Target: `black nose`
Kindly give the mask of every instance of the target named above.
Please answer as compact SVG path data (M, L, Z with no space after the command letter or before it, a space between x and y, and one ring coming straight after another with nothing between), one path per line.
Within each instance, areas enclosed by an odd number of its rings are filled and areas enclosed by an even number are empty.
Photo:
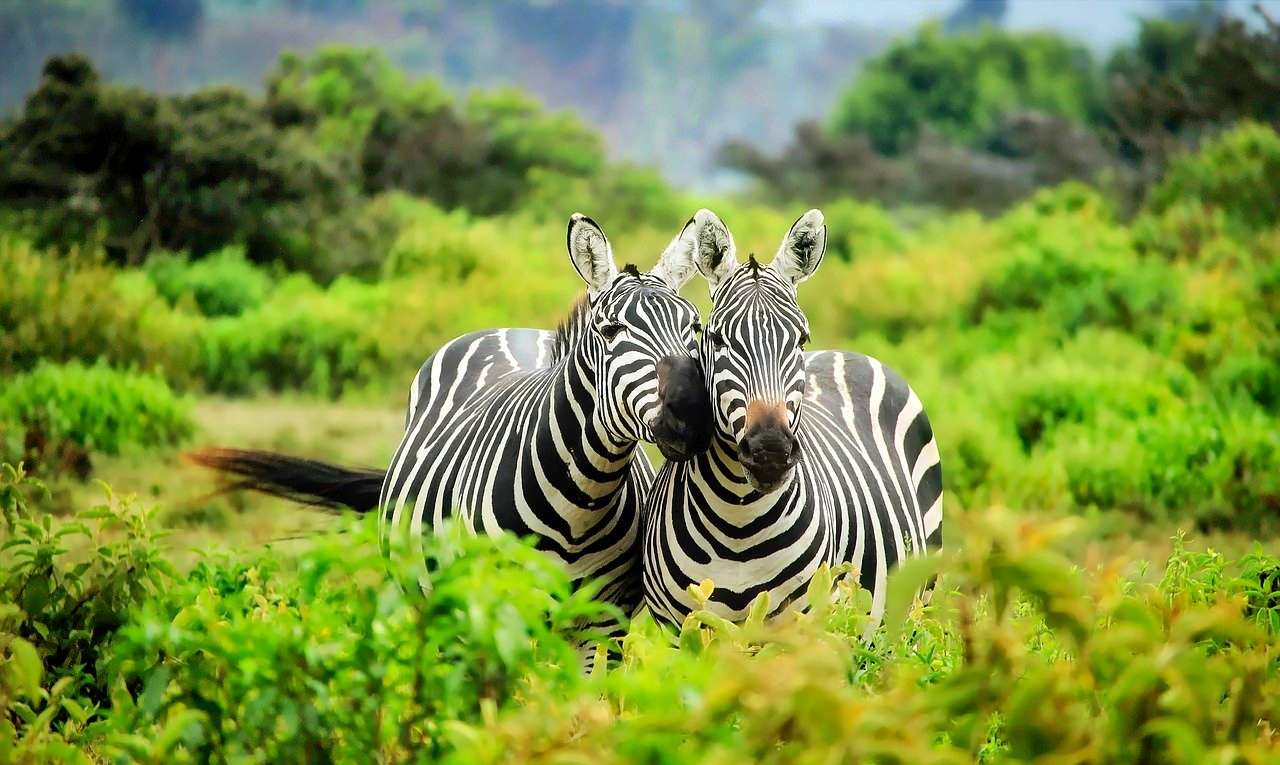
M749 461L762 464L775 463L790 463L799 451L799 441L790 430L779 428L758 428L746 435L738 444L740 457Z

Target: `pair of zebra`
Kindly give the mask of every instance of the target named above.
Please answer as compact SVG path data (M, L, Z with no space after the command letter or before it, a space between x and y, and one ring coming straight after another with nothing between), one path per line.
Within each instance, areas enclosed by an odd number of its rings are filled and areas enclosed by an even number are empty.
M404 534L413 545L447 516L455 516L476 533L530 535L578 581L598 580L601 597L630 613L643 601L658 618L677 623L695 606L688 586L709 579L716 585L705 606L728 618L742 618L754 597L766 591L776 613L801 594L820 565L851 561L873 597L873 614L883 611L886 574L895 563L941 545L941 474L937 446L920 400L902 378L869 356L835 351L804 351L810 333L795 288L815 273L826 250L826 230L821 213L812 209L793 224L770 265L738 260L732 236L718 216L702 209L683 227L648 274L629 265L619 270L604 231L586 216L573 215L566 234L569 258L588 288L555 333L530 329L495 329L464 335L444 345L423 364L410 387L405 433L386 471L356 470L269 452L206 448L193 459L236 477L236 485L302 501L379 512L383 545ZM708 280L714 303L704 332L696 309L677 293L697 272ZM654 442L667 460L656 478L640 442Z

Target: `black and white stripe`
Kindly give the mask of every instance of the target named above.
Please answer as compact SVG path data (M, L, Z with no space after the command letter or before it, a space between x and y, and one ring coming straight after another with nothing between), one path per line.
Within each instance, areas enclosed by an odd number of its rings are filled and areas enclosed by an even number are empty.
M575 215L569 230L570 257L590 289L556 333L523 328L476 332L448 342L425 362L411 386L406 432L386 472L379 501L383 544L390 544L398 534L420 547L424 534L447 517L456 516L477 533L535 535L540 548L564 564L576 581L591 578L603 581L602 597L629 611L639 602L638 517L654 475L638 441L664 441L653 429L662 408L659 373L665 360L685 358L696 373L697 311L676 292L692 273L693 226L686 226L651 273L616 269L607 239L591 220Z
M724 252L699 254L699 266L712 284L713 307L701 345L716 429L710 450L685 463L667 463L658 475L646 510L643 549L645 603L657 616L677 623L695 605L686 588L709 578L715 586L708 606L726 618L742 618L755 596L767 591L774 613L801 595L820 565L853 562L863 584L873 595L873 615L883 612L887 572L900 561L942 546L942 486L938 447L919 398L899 375L867 355L835 351L803 352L809 326L796 300L796 285L814 273L825 250L825 227L816 209L796 221L771 265L738 264L726 229Z

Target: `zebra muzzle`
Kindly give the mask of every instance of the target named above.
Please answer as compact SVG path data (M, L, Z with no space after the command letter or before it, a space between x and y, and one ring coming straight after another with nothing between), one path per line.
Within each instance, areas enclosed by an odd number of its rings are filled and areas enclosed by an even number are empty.
M746 433L738 443L738 457L754 487L763 491L771 489L781 482L798 462L801 450L799 441L792 429L786 424L785 409L782 405L767 407L753 403L748 409L748 417Z
M689 459L708 449L712 433L712 414L701 367L691 356L667 356L657 363L658 381L659 411L649 424L655 443L666 459L680 462Z

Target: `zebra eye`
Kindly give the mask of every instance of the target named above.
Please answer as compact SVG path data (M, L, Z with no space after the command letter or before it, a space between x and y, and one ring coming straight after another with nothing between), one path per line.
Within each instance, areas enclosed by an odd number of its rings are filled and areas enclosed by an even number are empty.
M611 341L619 335L624 330L624 325L617 323L610 323L599 326L599 331L606 341Z

